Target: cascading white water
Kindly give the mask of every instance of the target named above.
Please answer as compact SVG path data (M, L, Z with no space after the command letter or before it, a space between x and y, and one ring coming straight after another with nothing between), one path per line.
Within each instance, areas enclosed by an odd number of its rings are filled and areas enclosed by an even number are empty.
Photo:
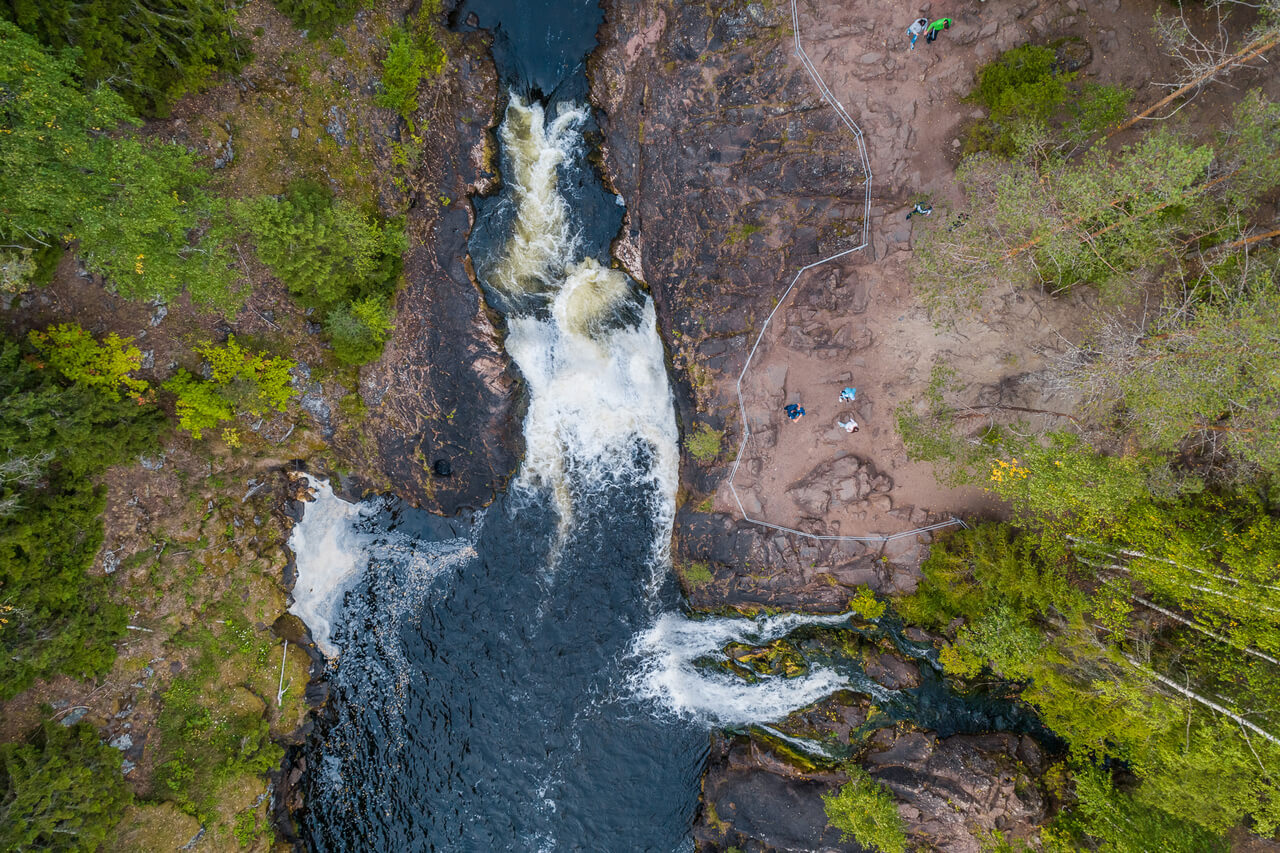
M500 134L510 161L516 214L514 231L488 281L511 298L538 297L529 311L510 318L506 347L528 384L530 399L524 426L526 453L517 487L551 489L566 533L573 523L573 492L588 490L610 476L654 483L654 536L664 549L670 537L678 479L677 426L652 301L646 296L636 325L610 322L625 305L634 303L634 285L625 274L590 258L574 261L580 241L569 226L566 203L558 188L558 169L582 145L581 127L588 117L584 108L564 108L548 126L543 108L513 96ZM637 441L650 451L647 458L637 460Z
M318 648L329 658L337 657L338 649L330 640L334 623L338 618L343 594L359 577L369 562L368 547L373 537L357 530L356 523L373 511L368 505L350 503L337 497L327 481L304 475L316 497L304 507L302 519L295 525L287 543L295 556L297 577L289 610L307 625Z
M816 667L804 676L789 678L771 677L752 684L730 674L706 670L694 665L699 658L722 656L721 650L732 641L762 646L805 625L838 625L849 623L848 614L821 616L793 614L760 618L711 618L696 620L674 613L667 613L634 641L633 652L642 663L630 682L636 693L679 715L726 726L777 721L847 685L847 679L831 669Z

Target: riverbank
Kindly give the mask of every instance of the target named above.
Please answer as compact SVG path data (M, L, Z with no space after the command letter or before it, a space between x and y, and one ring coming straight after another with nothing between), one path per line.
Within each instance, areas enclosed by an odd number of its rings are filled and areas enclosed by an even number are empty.
M893 419L897 409L927 398L935 364L954 367L954 382L986 407L973 416L1022 411L1036 428L1059 425L1079 402L1060 384L1046 381L1063 346L1079 339L1099 306L1092 291L1063 296L992 289L968 316L930 317L916 296L908 269L913 243L912 205L925 201L946 217L960 199L953 179L967 127L983 114L963 102L979 65L1026 41L1069 44L1086 77L1139 89L1178 72L1148 36L1155 5L1046 3L932 5L956 22L937 42L908 50L905 12L888 2L798 3L797 25L815 71L861 127L873 175L863 168L856 142L795 55L791 11L786 3L673 4L608 2L601 49L592 57L593 100L603 110L607 169L629 209L616 255L653 290L676 375L685 446L675 540L676 567L692 606L704 610L780 608L839 613L860 587L886 597L914 591L934 531L881 541L821 540L748 523L741 514L823 537L876 537L963 518L1000 517L1004 510L979 489L940 486L930 465L909 460ZM1012 839L1034 837L1052 802L1042 778L1048 764L1033 739L998 735L941 739L909 726L881 730L858 760L894 793L911 838L943 849L977 851L996 831ZM804 769L756 736L716 739L695 834L701 850L840 848L827 826L820 796L844 777L837 771ZM875 703L848 697L829 700L805 717L830 735L861 724ZM860 244L865 225L869 245L803 275L784 304L776 302L798 269ZM787 422L782 406L795 402L808 410L801 421ZM744 410L752 432L736 467ZM862 429L850 436L835 421L851 415ZM852 405L836 399L846 385L859 389ZM870 180L870 222L864 222L863 185ZM739 376L757 339L759 347L739 388Z
M327 39L309 39L266 0L255 0L240 10L237 27L251 42L254 59L232 78L175 103L168 117L147 122L145 136L186 146L212 174L211 190L230 199L279 192L300 176L322 181L342 199L384 217L404 216L410 245L395 303L395 329L379 361L358 369L342 365L322 342L321 326L257 260L248 244L237 255L247 283L245 308L227 318L182 297L167 304L142 304L113 295L68 252L48 286L5 299L4 331L15 338L56 323L79 323L97 338L112 333L135 340L143 355L138 377L158 387L188 360L192 342L229 339L296 361L291 378L301 406L247 424L237 444L167 432L157 453L107 472L103 546L90 573L107 579L113 600L127 608L129 626L108 674L88 682L65 677L39 683L0 706L0 738L24 740L44 721L87 724L122 755L124 780L135 800L102 847L107 850L266 850L280 837L273 820L290 801L292 766L279 771L280 750L302 743L310 729L312 710L324 701L321 661L303 625L288 615L290 507L297 493L285 474L301 468L327 476L348 496L391 491L430 511L449 514L486 504L506 485L520 452L515 380L464 256L472 209L465 199L489 180L489 132L497 120L497 83L484 34L447 35L448 72L424 87L411 124L375 102L388 31L417 13L408 3L379 4Z

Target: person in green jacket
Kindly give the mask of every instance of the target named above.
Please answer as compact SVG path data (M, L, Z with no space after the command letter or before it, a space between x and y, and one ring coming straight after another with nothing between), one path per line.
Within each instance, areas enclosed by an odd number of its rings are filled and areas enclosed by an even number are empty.
M953 22L951 18L943 18L929 22L926 32L926 42L931 43L935 41L939 33L946 29L948 29Z

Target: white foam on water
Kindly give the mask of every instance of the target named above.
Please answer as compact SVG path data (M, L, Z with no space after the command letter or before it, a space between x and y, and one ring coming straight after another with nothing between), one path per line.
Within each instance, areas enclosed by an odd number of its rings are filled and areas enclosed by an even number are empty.
M655 543L663 560L669 543L678 478L678 429L652 302L645 295L637 325L613 322L620 309L635 305L635 286L625 274L590 258L574 262L579 240L569 228L566 203L558 188L557 170L582 143L581 128L587 117L585 108L563 108L549 125L540 104L529 105L513 95L500 134L510 163L517 220L501 261L490 275L490 284L509 294L542 295L541 310L509 318L506 348L527 381L530 400L524 426L526 453L516 488L549 490L560 514L562 539L572 527L574 494L585 494L611 477L639 485L652 483ZM649 452L637 455L637 441Z
M345 591L359 578L369 563L368 547L374 537L356 530L356 521L374 512L373 506L364 503L354 504L337 497L327 481L304 475L315 494L314 500L305 504L302 518L294 527L287 544L294 553L297 575L289 610L307 625L318 648L329 658L336 658L340 651L330 640Z
M752 684L730 674L698 668L693 661L708 656L723 656L722 647L733 641L762 646L804 625L836 625L848 623L848 614L821 616L790 614L753 619L741 618L712 618L697 620L673 612L662 615L652 627L638 636L632 650L641 661L630 682L635 695L652 702L666 712L721 727L780 721L793 711L806 707L849 684L845 678L830 668L816 667L804 675L792 678L764 677Z
M551 287L576 249L577 239L570 226L566 201L558 190L558 170L582 142L581 127L589 115L584 107L563 108L549 125L541 104L529 105L513 94L499 131L499 138L511 164L510 187L516 211L516 219L501 260L489 274L488 282L511 296L546 290Z

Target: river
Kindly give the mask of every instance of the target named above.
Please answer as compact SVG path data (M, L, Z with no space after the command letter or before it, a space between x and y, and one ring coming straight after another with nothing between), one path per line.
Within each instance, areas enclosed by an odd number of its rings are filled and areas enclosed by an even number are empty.
M511 488L482 513L449 520L431 516L390 497L348 504L319 479L290 540L299 573L292 606L329 660L330 698L306 747L300 832L310 850L326 851L689 851L711 729L773 723L843 687L871 696L884 707L886 724L909 717L942 733L1004 726L1009 707L980 708L947 688L927 659L890 628L851 623L847 617L696 618L684 613L668 555L678 487L678 428L653 303L646 291L613 264L608 247L621 226L626 200L612 195L594 170L587 141L594 127L582 66L601 20L596 0L468 0L459 11L492 29L507 104L498 134L503 189L474 201L478 217L468 247L489 304L506 319L506 348L526 385L525 456ZM924 684L911 691L888 691L863 675L857 656L829 651L887 639L923 663ZM806 661L797 673L746 672L725 654L731 644L761 645L784 638Z
M582 67L601 17L594 1L564 0L539 4L476 2L464 6L497 32L496 55L510 98L499 134L504 189L494 197L476 200L478 219L469 247L489 302L507 318L506 346L527 386L526 456L512 489L480 516L449 521L432 518L392 500L345 504L322 483L291 540L300 570L294 606L331 660L328 710L307 749L305 840L314 851L687 850L711 724L774 718L829 693L837 678L830 672L751 683L694 667L695 657L758 628L749 622L704 632L681 615L668 555L678 476L678 430L652 302L639 286L611 264L608 248L622 221L623 201L606 191L590 165L584 135L592 126Z

